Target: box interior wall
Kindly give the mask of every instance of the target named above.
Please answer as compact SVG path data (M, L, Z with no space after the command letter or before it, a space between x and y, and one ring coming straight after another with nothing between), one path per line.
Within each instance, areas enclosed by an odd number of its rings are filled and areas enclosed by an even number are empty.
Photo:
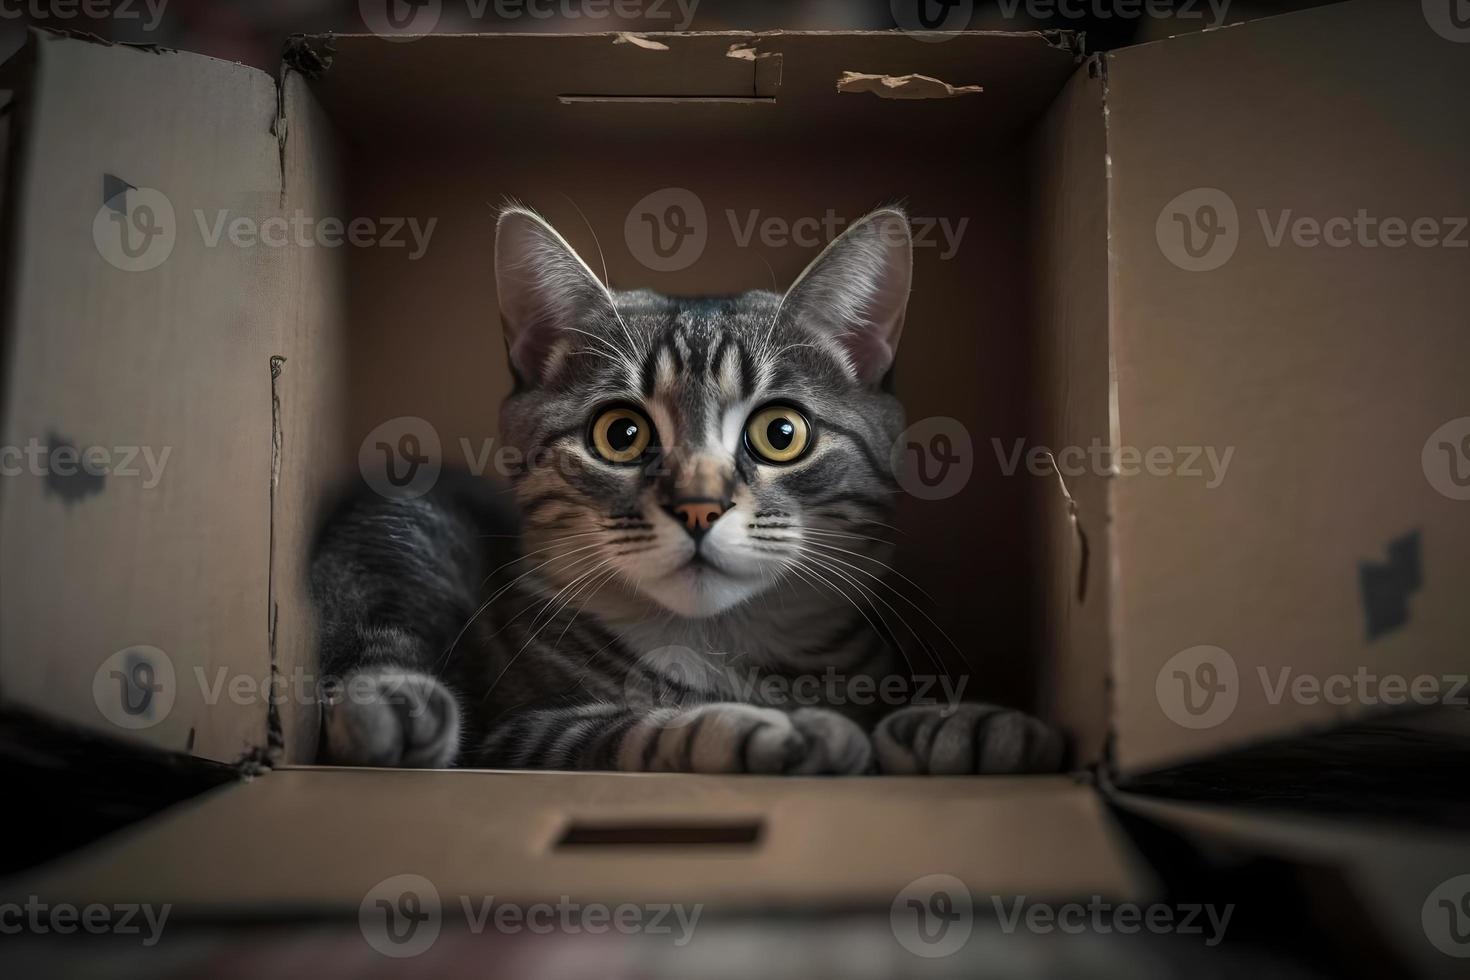
M697 97L690 92L739 90L722 75L752 63L727 57L732 37L670 39L678 54L617 44L611 36L566 40L538 56L534 77L525 71L527 39L474 38L395 46L370 38L337 38L333 67L294 92L313 132L308 144L292 121L286 143L287 166L306 181L332 172L305 159L318 148L340 160L342 215L437 219L427 252L412 260L408 248L347 248L340 257L343 304L336 343L318 346L317 361L285 366L285 371L330 376L344 428L340 450L302 459L319 491L332 487L321 467L350 463L367 433L391 418L416 415L434 426L446 465L460 465L496 442L496 406L510 389L493 284L494 209L511 198L540 210L616 288L648 287L680 296L787 287L823 243L740 243L751 222L776 219L825 240L813 220L850 221L883 202L903 201L916 220L915 283L895 380L911 422L938 415L959 420L972 438L974 475L957 495L935 502L899 495L899 570L933 599L907 588L914 605L888 594L895 630L900 614L938 654L937 668L968 678L967 695L1056 712L1074 706L1039 694L1052 670L1045 646L1067 642L1038 629L1052 579L1047 553L1036 548L1059 487L1022 470L1005 476L997 454L1033 443L1050 386L1040 378L1037 290L1057 290L1037 256L1045 236L1066 237L1066 227L1038 225L1038 177L1082 179L1036 165L1046 110L1076 66L1074 57L1039 37L985 37L929 46L900 35L838 39L787 35L760 41L762 56L780 58L780 85L774 98ZM704 205L707 242L697 261L674 273L650 270L633 254L623 229L631 208L644 196L667 187L688 188ZM987 88L982 94L917 102L835 91L840 70L895 71L900 66ZM562 97L598 86L641 90L638 96ZM1089 191L1102 214L1100 155ZM301 568L281 565L281 590L300 580ZM1098 365L1050 364L1053 371L1102 370ZM1100 246L1088 258L1101 278L1106 254ZM298 512L308 522L321 514L320 500ZM667 78L665 62L676 59L683 68ZM446 93L441 75L460 80ZM945 240L939 219L959 238Z

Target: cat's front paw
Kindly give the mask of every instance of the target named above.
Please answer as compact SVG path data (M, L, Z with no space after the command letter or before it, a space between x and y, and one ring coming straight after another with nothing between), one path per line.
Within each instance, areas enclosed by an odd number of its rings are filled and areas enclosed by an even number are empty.
M412 671L387 669L363 671L347 677L324 710L325 750L330 762L343 765L416 768L442 768L451 765L459 751L460 725L459 707L451 691L431 675Z
M967 703L956 705L926 705L905 707L885 717L874 730L873 739L879 770L885 774L927 774L944 775L1049 773L1061 771L1066 746L1060 733L1023 712L992 705Z
M873 753L869 738L854 721L826 709L804 708L791 713L742 703L717 703L684 710L653 723L633 768L655 771L802 775L863 773L872 769Z

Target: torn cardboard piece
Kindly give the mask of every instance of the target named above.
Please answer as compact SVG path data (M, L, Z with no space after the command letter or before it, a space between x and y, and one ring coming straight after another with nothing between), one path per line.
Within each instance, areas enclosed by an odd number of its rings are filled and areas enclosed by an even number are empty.
M649 38L641 34L629 32L619 32L614 39L614 44L630 44L650 51L669 51L669 45Z
M899 76L868 74L846 70L837 82L837 92L842 93L870 93L886 99L920 100L925 99L943 99L981 93L985 90L979 85L967 85L957 86L926 75L910 74Z

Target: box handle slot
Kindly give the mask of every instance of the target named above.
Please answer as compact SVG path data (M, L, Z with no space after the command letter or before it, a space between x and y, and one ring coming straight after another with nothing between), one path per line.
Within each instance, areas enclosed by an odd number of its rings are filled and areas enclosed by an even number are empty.
M694 846L751 847L759 843L764 829L763 820L747 820L711 822L665 821L631 822L573 821L554 845L554 849L595 847L599 848L665 846L689 847Z

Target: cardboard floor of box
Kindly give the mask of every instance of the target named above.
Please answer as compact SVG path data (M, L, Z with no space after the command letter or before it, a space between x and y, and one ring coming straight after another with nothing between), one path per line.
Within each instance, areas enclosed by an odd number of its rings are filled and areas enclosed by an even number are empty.
M373 886L394 874L422 874L444 895L495 895L507 901L534 901L566 895L581 901L694 901L733 907L788 903L877 904L885 907L903 887L922 875L953 874L978 894L1050 896L1085 894L1136 900L1154 889L1152 878L1114 824L1093 786L1067 777L984 778L800 779L633 774L378 770L297 767L211 792L4 886L0 894L38 894L50 901L170 902L180 916L232 913L340 912L354 910ZM756 824L758 839L750 843L558 845L571 827L723 827Z

